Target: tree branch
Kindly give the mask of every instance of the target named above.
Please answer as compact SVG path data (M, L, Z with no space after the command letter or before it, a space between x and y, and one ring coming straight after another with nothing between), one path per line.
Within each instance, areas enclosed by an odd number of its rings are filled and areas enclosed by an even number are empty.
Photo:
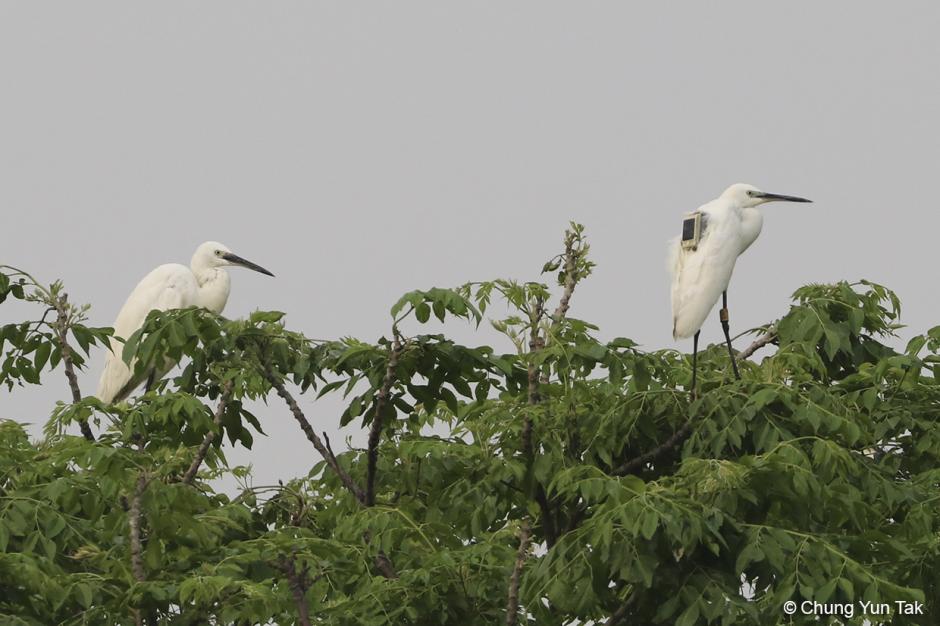
M737 360L740 361L745 360L758 350L768 344L773 343L778 339L778 336L775 328L771 328L763 335L759 337L751 344L737 355Z
M366 501L365 494L346 471L339 463L336 458L314 431L312 427L293 397L287 390L282 382L276 379L271 372L266 371L266 376L279 395L285 402L308 439L340 479L343 484L356 498L363 505Z
M210 430L205 436L192 463L186 472L181 482L188 485L192 484L201 464L207 454L208 450L215 438L216 434L214 430ZM216 427L220 426L222 417L226 407L231 397L233 389L233 381L228 381L224 386L213 419L213 423Z
M81 401L82 397L72 359L72 349L67 339L68 321L68 311L67 294L63 294L54 300L57 316L54 326L60 345L61 358L72 395L72 402L77 403ZM79 423L81 431L86 440L94 442L95 438L86 419L81 419Z
M530 323L529 344L529 354L533 355L544 347L544 340L540 331L539 325L544 314L543 300L537 298L530 309L529 314ZM530 358L527 375L528 381L528 404L530 409L540 402L539 385L540 385L539 368ZM521 438L522 448L525 455L531 459L533 452L531 435L532 429L532 420L531 409L524 414L523 427Z
M563 532L567 533L575 530L586 515L587 515L588 511L587 505L576 504L574 506L574 511L570 516Z
M386 579L395 579L399 577L390 559L386 556L384 552L380 550L374 561L375 565Z
M630 608L634 603L638 597L636 593L632 593L611 616L604 624L604 626L616 626L622 623Z
M528 403L529 409L525 412L521 437L522 449L530 469L534 461L535 452L532 440L532 410L541 400L539 389L541 383L539 367L532 361L528 365ZM535 499L540 508L543 530L546 536L546 541L549 547L553 545L557 537L551 507L542 484L535 483ZM529 351L531 356L545 347L545 341L540 331L539 325L544 315L544 304L541 298L537 298L529 310L530 326Z
M565 272L564 289L563 294L556 309L552 315L553 324L558 324L565 316L569 308L570 300L577 284L579 278L577 274L577 260L580 252L574 250L574 235L570 230L566 232L564 257L565 261Z
M535 487L535 499L539 506L541 514L542 526L545 535L546 545L550 548L557 542L558 534L551 505L544 488L539 482Z
M378 456L378 446L380 442L383 425L383 413L388 401L392 388L396 381L396 369L400 355L403 349L397 330L393 328L394 342L390 351L383 383L376 397L375 410L368 438L368 459L365 504L371 507L375 502L375 484Z
M558 305L551 316L553 330L560 324L567 314L573 293L578 283L584 275L579 270L578 264L587 251L587 246L583 244L576 248L575 244L581 241L574 229L567 229L565 235L565 250L563 254L564 264L564 271L563 292ZM546 385L550 379L548 370L542 372L541 382ZM544 347L551 342L551 335L547 334L544 341Z
M329 440L325 433L326 445L316 434L297 403L281 382L275 378L271 372L266 370L265 375L280 396L286 403L307 437L327 463L338 476L345 487L353 494L361 506L368 506L365 493L339 463L329 444ZM381 550L375 558L374 563L383 576L390 579L397 578L398 576L390 560ZM367 544L372 541L367 531L363 536Z
M619 476L631 473L679 445L691 433L692 427L691 417L668 439L662 444L651 450L625 463L614 469L611 473Z
M571 297L581 277L577 264L586 252L586 247L582 245L576 248L575 244L580 241L579 236L572 228L565 233L564 270L564 289L558 305L550 317L552 330L558 327L564 319L569 309ZM537 483L535 491L535 498L540 508L542 519L542 524L548 547L552 547L557 540L559 532L548 497L542 485ZM541 399L538 393L538 385L550 383L549 369L544 367L540 374L530 363L529 372L529 405L537 404ZM551 342L551 333L547 332L543 335L530 335L530 351L541 350ZM534 453L531 441L531 417L524 422L523 439L523 448L530 457ZM539 321L544 314L541 302L537 302ZM530 318L533 328L537 328L537 321L533 320L530 312ZM576 431L572 430L573 435L572 440L577 441Z
M142 471L138 477L133 495L131 499L128 514L130 557L132 575L137 582L144 582L146 578L142 557L141 536L141 526L142 512L141 507L143 494L149 482L149 480Z
M298 611L299 624L302 626L312 626L309 615L309 607L306 597L306 592L309 587L309 583L307 577L308 570L305 566L299 573L296 569L293 559L282 558L278 568L287 576L289 586L296 606Z
M507 626L513 626L517 625L519 604L518 599L520 580L523 567L528 554L530 539L530 530L527 521L523 521L519 533L519 545L516 558L509 585L506 622Z

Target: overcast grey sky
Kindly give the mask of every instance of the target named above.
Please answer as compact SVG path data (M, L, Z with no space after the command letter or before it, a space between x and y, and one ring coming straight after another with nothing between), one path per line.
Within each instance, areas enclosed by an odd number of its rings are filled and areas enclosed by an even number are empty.
M0 262L22 266L44 281L63 278L75 302L93 302L92 324L109 325L136 282L160 262L187 262L198 243L213 238L275 272L275 279L236 269L226 315L237 318L256 308L285 310L289 326L316 337L356 336L372 340L388 330L388 307L406 290L497 277L532 278L556 250L569 219L585 223L598 268L573 299L571 314L600 324L602 337L629 335L649 349L672 347L664 242L678 232L681 217L737 181L814 199L815 205L768 205L763 234L737 265L730 293L733 330L740 331L784 314L792 291L803 283L868 278L898 290L911 333L940 323L934 246L940 226L935 189L940 161L940 9L936 3L792 2L788 3L446 2L226 2L0 2ZM231 453L230 460L255 462L258 483L303 472L316 457L285 410L277 403L260 411L268 434L250 457ZM0 396L0 416L41 423L56 400L69 394L59 371L40 388ZM319 429L335 432L337 404L303 399ZM461 340L494 343L493 334L452 327ZM101 357L81 379L84 393L94 393ZM720 326L715 319L703 329L703 341L719 341ZM0 321L12 321L23 309L3 306ZM361 441L356 427L343 430Z

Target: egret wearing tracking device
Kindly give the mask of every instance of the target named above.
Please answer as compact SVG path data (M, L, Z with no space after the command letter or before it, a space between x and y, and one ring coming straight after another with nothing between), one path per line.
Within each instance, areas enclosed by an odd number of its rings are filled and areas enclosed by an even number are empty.
M695 212L687 214L683 222L682 235L672 241L667 264L672 274L672 291L673 335L675 339L693 337L693 370L691 392L695 396L698 341L701 326L721 295L723 301L720 318L735 377L740 378L731 345L727 304L727 290L737 258L756 240L761 231L763 218L757 206L774 201L799 202L812 202L804 198L764 192L751 185L738 183L729 187L718 198L703 205Z

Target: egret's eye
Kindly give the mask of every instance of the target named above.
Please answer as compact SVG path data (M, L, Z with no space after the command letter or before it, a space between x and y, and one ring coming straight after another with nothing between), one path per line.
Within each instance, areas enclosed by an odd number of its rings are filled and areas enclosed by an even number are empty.
M216 256L220 256L222 255L222 251L220 250L216 250L215 253Z

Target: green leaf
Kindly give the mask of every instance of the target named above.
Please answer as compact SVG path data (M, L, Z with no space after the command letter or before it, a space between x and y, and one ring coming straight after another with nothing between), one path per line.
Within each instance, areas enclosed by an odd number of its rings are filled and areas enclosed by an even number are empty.
M88 329L80 325L75 325L71 327L72 335L85 354L89 354L90 344L95 340Z
M840 579L838 578L833 578L818 589L814 598L818 603L826 603L832 595Z
M432 304L432 308L435 316L437 317L439 321L443 322L445 318L446 308L444 302L441 300L435 300Z
M653 511L649 509L644 511L641 520L641 526L640 531L644 539L651 540L657 529L659 522L659 516Z
M52 344L45 341L39 344L34 355L34 366L37 371L41 371L47 362L52 350Z
M415 316L417 320L421 323L425 323L429 320L431 311L430 307L426 302L421 302L415 309Z
M75 596L80 605L86 609L91 608L93 601L93 592L91 587L85 583L77 583L74 587Z
M576 344L575 349L576 353L594 360L599 361L603 359L607 352L607 348L605 345L595 342L585 342Z
M182 347L187 343L188 338L182 325L176 322L170 322L168 325L168 340L171 347Z
M693 626L697 622L700 612L697 599L687 607L675 622L675 626Z
M261 323L277 323L283 318L285 314L279 311L254 311L250 314L249 321L256 324Z

